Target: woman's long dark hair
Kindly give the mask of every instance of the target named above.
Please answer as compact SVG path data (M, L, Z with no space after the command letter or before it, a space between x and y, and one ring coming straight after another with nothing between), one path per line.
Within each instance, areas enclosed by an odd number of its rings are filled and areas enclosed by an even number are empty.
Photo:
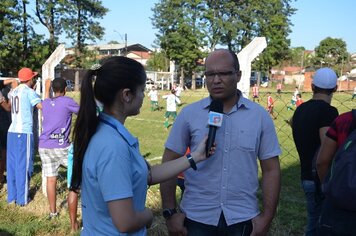
M117 93L121 89L128 88L134 92L138 86L145 84L146 78L146 74L143 66L138 62L132 59L125 57L117 56L106 59L102 62L100 67L94 70L90 70L85 76L81 85L80 107L73 131L74 154L73 171L70 190L75 191L79 189L82 181L82 165L84 160L84 156L90 140L96 131L99 122L97 112L95 98L106 107L110 107L114 103Z

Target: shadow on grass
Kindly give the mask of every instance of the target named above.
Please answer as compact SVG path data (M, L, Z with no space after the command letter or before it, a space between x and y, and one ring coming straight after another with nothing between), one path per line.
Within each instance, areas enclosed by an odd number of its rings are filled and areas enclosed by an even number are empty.
M300 166L299 161L295 161L288 166L283 168L281 174L281 188L279 204L277 210L276 216L274 219L273 224L271 230L272 235L303 235L306 222L306 210L305 203L304 194L301 187L300 180Z
M150 157L151 153L152 152L148 152L142 155L145 159L149 157Z
M183 106L187 104L186 102L181 102L181 103L176 105L179 107Z
M156 107L152 110L150 111L152 112L156 111L160 111L164 109L164 107L163 106L160 106Z
M30 199L34 199L37 193L37 192L41 186L42 180L38 182L38 181L35 180L38 178L39 175L41 178L42 174L42 170L41 163L40 159L38 155L35 155L34 159L33 172L32 177L36 177L35 178L31 178L31 182L30 180L31 186L29 190L29 195Z
M0 236L14 236L14 234L12 234L4 230L0 229Z

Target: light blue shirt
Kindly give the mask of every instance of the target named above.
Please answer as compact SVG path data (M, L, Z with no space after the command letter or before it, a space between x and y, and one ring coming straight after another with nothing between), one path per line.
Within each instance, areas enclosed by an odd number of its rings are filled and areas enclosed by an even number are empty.
M25 133L32 134L33 130L33 112L34 106L41 102L41 100L33 89L29 88L26 84L21 84L9 93L9 98L11 102L11 114L12 122L9 128L8 132L17 133Z
M210 225L217 225L222 210L228 225L248 220L259 214L257 191L259 186L257 158L264 160L277 156L281 153L278 142L273 122L265 109L240 95L239 102L228 114L224 114L222 126L217 129L215 141L217 146L215 153L207 160L197 164L198 171L190 169L184 172L185 178L185 191L180 207L189 219ZM184 108L177 117L166 143L165 147L183 156L188 146L194 151L197 146L208 132L208 115L211 98L205 98Z
M119 121L108 115L101 113L99 117L101 119L96 132L92 138L85 153L83 165L82 182L81 189L82 197L83 230L80 235L146 235L146 227L132 234L124 234L120 233L113 223L108 208L108 202L121 199L132 198L135 211L143 211L145 207L147 188L147 178L148 170L145 162L139 151L139 146L137 138L133 137L129 132Z

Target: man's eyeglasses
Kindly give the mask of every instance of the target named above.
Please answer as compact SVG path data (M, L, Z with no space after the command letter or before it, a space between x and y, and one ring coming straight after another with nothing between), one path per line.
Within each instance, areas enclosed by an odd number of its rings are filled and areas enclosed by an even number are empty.
M226 71L216 72L208 71L204 73L206 77L206 79L214 79L216 75L217 76L221 79L223 79L227 78L232 75L236 73L236 71Z

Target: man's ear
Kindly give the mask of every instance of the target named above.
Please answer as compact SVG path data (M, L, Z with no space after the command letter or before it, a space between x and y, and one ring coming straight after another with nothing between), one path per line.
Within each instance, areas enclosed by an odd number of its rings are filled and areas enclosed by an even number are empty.
M315 85L313 84L311 84L312 91L314 92L315 90Z
M240 82L241 78L241 71L240 70L236 72L237 80L237 82Z

